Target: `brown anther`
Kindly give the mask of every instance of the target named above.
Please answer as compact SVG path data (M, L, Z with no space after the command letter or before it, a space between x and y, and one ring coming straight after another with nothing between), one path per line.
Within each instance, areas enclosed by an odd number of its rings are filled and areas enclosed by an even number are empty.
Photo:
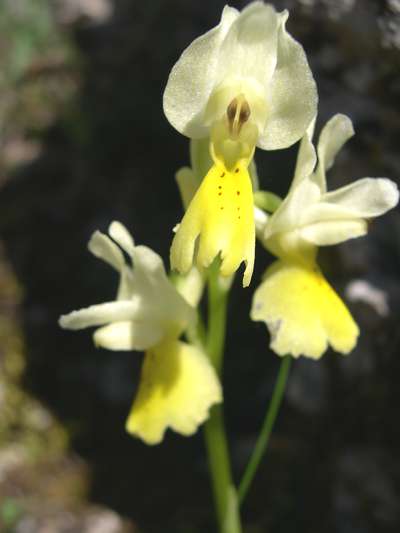
M250 116L251 112L250 107L247 101L245 100L244 100L241 107L239 117L239 122L242 126L245 122L247 122Z
M230 103L227 108L227 115L229 123L231 124L233 123L236 116L237 110L238 101L237 98L234 98Z
M250 107L248 103L243 94L240 94L231 101L227 108L227 116L230 134L235 136L240 134L240 131L244 123L246 123L250 117L251 111Z

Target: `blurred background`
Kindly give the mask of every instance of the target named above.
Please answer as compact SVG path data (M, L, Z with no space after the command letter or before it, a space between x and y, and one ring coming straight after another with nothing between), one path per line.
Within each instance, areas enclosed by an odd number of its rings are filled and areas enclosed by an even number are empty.
M218 22L224 2L185 0L0 0L0 531L11 533L202 533L214 531L213 511L201 431L190 440L169 432L162 446L148 447L124 432L124 425L136 388L143 354L107 352L93 347L90 332L63 332L56 323L61 313L114 298L117 280L114 272L87 252L86 245L91 233L117 219L128 225L137 242L151 246L167 260L172 228L181 218L181 206L174 180L175 170L188 163L188 141L170 127L162 113L162 95L171 67L188 43ZM242 511L247 533L387 533L400 531L399 381L400 373L400 214L398 209L373 222L368 237L322 251L321 264L329 280L345 298L363 332L356 350L347 359L329 351L319 363L301 359L293 365L285 400L269 449ZM346 145L328 177L331 189L365 176L400 177L400 0L284 0L272 2L277 9L290 8L288 29L304 45L319 88L320 110L317 131L337 111L350 115L357 135ZM261 425L280 360L267 349L269 341L264 324L250 322L248 316L253 288L242 290L237 281L230 302L230 324L224 378L226 415L236 478L240 477ZM262 188L284 194L288 189L298 146L285 151L255 154ZM256 258L255 287L271 258L261 247ZM230 2L240 9L249 2Z

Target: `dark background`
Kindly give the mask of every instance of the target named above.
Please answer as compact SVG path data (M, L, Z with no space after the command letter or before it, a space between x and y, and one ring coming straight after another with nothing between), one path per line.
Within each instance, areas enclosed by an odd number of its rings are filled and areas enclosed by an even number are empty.
M188 161L188 140L172 129L162 113L162 95L169 71L183 49L197 36L217 24L224 2L104 0L19 1L13 5L7 0L0 10L0 59L5 64L0 82L0 221L1 243L0 286L0 360L5 390L18 388L19 415L0 398L0 473L0 513L4 531L42 531L51 522L54 531L193 533L213 531L213 513L201 432L189 439L169 433L161 446L147 447L124 432L124 424L137 384L143 354L110 352L93 348L90 331L73 333L60 330L56 322L61 313L114 298L117 280L113 271L87 253L86 244L94 229L106 230L113 218L124 222L138 242L152 247L167 260L173 227L181 218L181 205L173 174ZM398 209L373 222L368 237L321 251L320 262L326 275L343 297L350 282L362 278L385 293L390 311L384 316L366 302L348 303L362 331L357 349L347 358L329 351L319 363L301 359L293 365L286 398L267 454L242 511L246 532L348 533L397 532L400 527L399 393L400 218ZM304 45L319 88L320 104L317 131L337 111L351 116L357 135L345 146L327 180L331 189L365 176L386 176L395 180L400 177L400 4L394 0L289 0L273 2L277 9L290 8L288 30ZM266 328L248 319L252 293L271 258L259 247L252 286L244 291L236 279L230 302L224 384L226 416L236 479L240 477L261 424L280 361L269 349ZM262 187L284 195L289 185L297 146L286 151L255 153ZM26 420L34 405L46 419L47 425ZM18 450L24 449L10 467L10 450ZM240 9L248 2L231 2Z

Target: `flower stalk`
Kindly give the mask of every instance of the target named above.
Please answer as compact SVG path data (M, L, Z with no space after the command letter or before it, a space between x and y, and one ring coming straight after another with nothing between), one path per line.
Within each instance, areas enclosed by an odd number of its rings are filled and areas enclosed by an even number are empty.
M263 424L254 449L246 468L238 489L238 496L239 504L242 504L246 496L265 452L268 446L269 441L274 425L284 395L291 362L291 356L285 356L282 360L272 396L264 419Z
M216 406L211 411L209 419L206 423L204 432L217 517L220 533L241 533L241 527L236 500L236 492L233 485L227 438L225 432L223 412L222 406ZM208 290L208 320L207 353L219 377L221 377L225 341L228 289L219 282L219 266L216 260L209 269Z

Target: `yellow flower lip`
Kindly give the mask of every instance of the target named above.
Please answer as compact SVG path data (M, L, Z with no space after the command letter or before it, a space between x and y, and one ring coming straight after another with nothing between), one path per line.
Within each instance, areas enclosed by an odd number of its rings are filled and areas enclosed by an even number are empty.
M188 272L194 261L194 257L197 250L196 262L201 267L208 267L219 254L222 260L220 271L222 275L227 276L233 275L243 261L247 264L243 279L243 286L249 285L254 265L255 230L252 185L246 164L240 160L232 169L227 168L223 163L215 163L203 180L188 208L174 238L171 248L171 267L182 273Z
M158 345L147 351L145 355L139 389L126 424L127 431L141 438L146 444L153 445L162 442L165 431L169 428L183 435L191 436L208 417L211 406L222 401L222 390L216 374L206 355L195 346L176 340L164 340Z
M314 359L319 359L330 345L337 351L343 354L348 354L355 346L359 333L358 327L344 303L325 279L317 265L307 266L282 260L278 260L267 270L263 281L254 294L251 316L252 320L265 322L270 332L271 338L270 348L281 356L289 354L296 358L301 355Z

